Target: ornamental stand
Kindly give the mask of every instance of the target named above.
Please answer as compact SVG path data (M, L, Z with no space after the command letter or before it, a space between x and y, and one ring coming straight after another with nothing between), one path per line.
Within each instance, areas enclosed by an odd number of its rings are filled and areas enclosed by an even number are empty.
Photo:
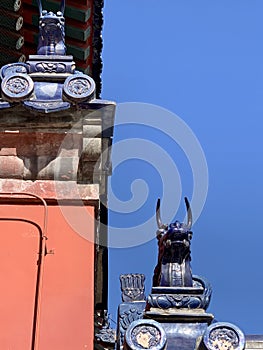
M157 265L154 270L153 285L151 292L146 301L144 295L144 276L139 274L129 274L120 276L123 302L119 307L118 314L117 343L117 350L161 349L174 350L214 350L231 349L243 350L245 346L245 337L241 330L233 324L214 321L214 316L206 311L210 301L212 289L208 281L201 277L192 275L190 263L191 259L190 242L193 234L191 230L192 222L192 215L190 205L187 198L185 199L188 217L187 224L176 221L169 225L162 223L160 213L160 200L157 201L156 216L158 229L157 236L159 249Z
M5 304L1 308L0 320L2 328L0 339L0 348L39 349L93 349L95 307L96 312L107 309L107 179L111 172L111 159L110 155L114 121L115 103L95 98L95 84L92 78L75 70L73 57L65 54L63 10L54 13L40 10L40 37L37 55L31 55L26 63L13 63L3 66L1 70L0 129L0 210L1 244L4 248L1 254L1 277L5 282L5 287L1 289L0 295Z

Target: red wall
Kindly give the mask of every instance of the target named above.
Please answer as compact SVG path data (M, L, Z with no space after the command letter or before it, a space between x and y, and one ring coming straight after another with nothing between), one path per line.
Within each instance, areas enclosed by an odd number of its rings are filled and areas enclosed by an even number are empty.
M39 290L37 320L35 324L35 349L42 350L60 350L93 349L94 270L94 243L78 235L64 218L59 206L48 206L47 243L47 250L54 250L54 254L48 254L43 257L41 267L37 263L39 256L39 231L34 222L43 228L43 206L37 205L22 205L0 205L0 276L1 280L0 297L0 350L16 349L25 350L31 349L35 307L35 299L37 274L41 272ZM94 234L94 220L83 221L89 235ZM78 210L84 210L80 207L67 206L67 210L72 210L73 215L78 215ZM94 218L94 208L90 206L87 209L90 217ZM26 219L33 222L14 221L10 218Z

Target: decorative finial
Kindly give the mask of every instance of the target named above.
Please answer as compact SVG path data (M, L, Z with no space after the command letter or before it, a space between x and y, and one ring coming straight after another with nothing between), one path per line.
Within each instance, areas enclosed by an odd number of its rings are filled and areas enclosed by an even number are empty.
M154 272L153 282L153 286L166 286L173 287L177 286L182 287L191 287L193 284L191 268L190 264L191 258L190 253L190 243L192 236L191 228L192 224L192 214L190 205L188 200L185 196L185 201L187 212L187 222L186 224L176 221L168 225L162 223L160 212L160 199L158 199L156 209L156 219L158 228L157 235L159 249L158 258L158 262Z
M187 213L187 222L183 223L176 221L168 225L163 223L161 219L160 208L160 199L158 199L156 209L156 217L158 229L157 232L158 245L159 249L158 254L158 261L154 271L152 293L148 296L147 305L147 312L152 308L169 309L201 309L206 310L210 301L212 290L210 283L203 278L192 274L190 262L191 262L191 255L190 246L192 235L191 226L192 228L192 211L188 200L185 196L185 201Z
M121 288L122 292L122 298L123 302L125 302L140 301L145 300L145 294L144 296L145 288L144 284L145 280L145 276L142 274L124 274L120 275Z
M39 55L66 55L65 36L65 20L64 16L65 4L65 0L61 0L60 9L56 14L50 11L43 10L41 0L38 0L38 5L40 14L39 25L39 37L37 53Z

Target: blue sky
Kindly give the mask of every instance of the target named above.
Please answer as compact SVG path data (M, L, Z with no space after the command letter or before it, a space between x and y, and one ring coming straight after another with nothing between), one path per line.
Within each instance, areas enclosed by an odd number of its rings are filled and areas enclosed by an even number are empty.
M262 334L263 314L262 288L263 284L262 260L263 252L263 229L261 221L263 214L262 196L263 158L263 0L222 0L218 1L204 0L169 0L161 2L154 0L110 0L105 2L104 16L103 81L102 97L119 103L136 102L156 105L154 120L160 115L159 129L150 125L126 122L125 115L130 113L130 121L135 110L130 110L130 105L120 105L116 118L115 141L117 147L113 147L113 172L110 187L115 197L124 204L110 212L110 236L116 227L126 232L127 227L135 234L141 234L139 226L154 216L154 209L157 197L161 196L166 204L162 209L164 221L168 220L167 212L171 208L178 211L174 216L182 221L184 217L183 196L187 195L191 200L194 184L198 189L202 184L194 182L191 166L181 145L162 131L165 123L172 129L166 117L170 112L179 117L190 127L203 149L209 174L207 201L200 216L193 226L192 255L192 273L208 278L213 287L213 297L208 311L214 314L217 320L231 322L237 325L247 334ZM127 248L111 248L109 268L109 308L112 318L116 319L117 306L121 300L119 277L120 273L139 272L146 274L146 294L150 291L152 273L156 263L157 249L156 239L146 239L144 244ZM137 154L145 148L140 142L155 145L164 152L161 160L158 152L148 152L144 158ZM129 153L126 160L118 164L118 158L128 139ZM137 198L139 207L135 210L128 212L127 202ZM146 230L154 237L156 226L151 220ZM174 188L171 177L178 183L178 173L180 178L180 189ZM114 204L113 195L110 195L110 209ZM148 158L150 153L157 156ZM175 202L170 198L175 194Z

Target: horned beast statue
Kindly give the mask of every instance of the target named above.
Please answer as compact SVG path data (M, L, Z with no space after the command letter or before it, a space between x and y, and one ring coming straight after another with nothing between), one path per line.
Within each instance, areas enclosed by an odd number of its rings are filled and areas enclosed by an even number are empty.
M188 199L185 196L185 201L188 219L186 224L176 221L168 226L168 225L162 223L160 212L160 199L158 199L156 209L156 217L158 229L157 232L158 245L159 249L157 266L155 267L153 279L153 287L161 286L174 287L193 287L193 281L190 263L191 259L190 253L190 241L192 237L192 233L191 229L192 223L192 213Z
M65 0L61 0L60 10L55 14L50 11L42 10L42 5L41 0L38 0L38 5L40 14L39 27L40 32L39 33L39 39L37 53L39 55L66 55L65 36L65 29L64 31L65 23L64 13L65 7Z

